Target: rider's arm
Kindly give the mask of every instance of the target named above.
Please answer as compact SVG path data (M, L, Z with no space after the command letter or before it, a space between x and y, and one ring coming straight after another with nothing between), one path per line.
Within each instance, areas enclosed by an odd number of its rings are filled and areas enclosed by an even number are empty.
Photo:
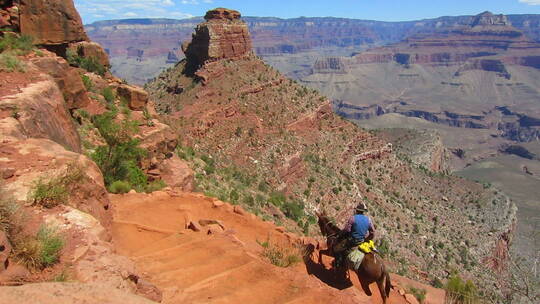
M370 216L369 219L369 224L368 231L369 233L366 239L367 240L372 240L374 237L375 233L375 229L373 223L373 221Z
M343 229L343 231L347 232L351 232L352 226L354 223L354 215L352 218L351 216L349 220L346 224Z

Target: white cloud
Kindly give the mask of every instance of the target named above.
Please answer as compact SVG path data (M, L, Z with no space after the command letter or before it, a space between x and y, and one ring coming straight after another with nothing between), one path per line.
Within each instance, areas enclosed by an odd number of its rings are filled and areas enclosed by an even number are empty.
M540 5L540 0L519 0L520 3L524 3L530 5Z
M149 18L188 18L193 16L182 11L181 6L186 0L105 0L75 0L75 5L85 20L87 16L90 19L114 19L130 17ZM189 0L190 4L199 4L198 0ZM202 0L206 3L210 3L214 0Z

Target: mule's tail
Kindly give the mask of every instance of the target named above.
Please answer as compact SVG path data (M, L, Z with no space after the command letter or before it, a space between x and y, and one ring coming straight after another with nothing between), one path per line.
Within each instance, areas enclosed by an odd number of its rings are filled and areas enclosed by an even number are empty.
M391 288L392 287L389 273L387 272L386 271L385 288L385 293L387 297L389 297Z

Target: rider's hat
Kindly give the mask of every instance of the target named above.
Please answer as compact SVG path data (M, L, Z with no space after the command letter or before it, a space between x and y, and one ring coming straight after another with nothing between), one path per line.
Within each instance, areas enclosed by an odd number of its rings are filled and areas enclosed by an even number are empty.
M363 202L361 202L356 206L355 211L358 212L366 212L368 210L367 205Z

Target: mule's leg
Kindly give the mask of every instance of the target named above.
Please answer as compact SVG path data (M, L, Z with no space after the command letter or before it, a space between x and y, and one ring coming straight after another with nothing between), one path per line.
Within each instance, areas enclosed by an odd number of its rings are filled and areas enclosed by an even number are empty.
M387 296L385 289L385 285L384 284L385 280L385 276L380 276L382 277L377 280L377 285L381 295L383 302L383 304L386 304Z
M366 294L366 295L371 296L372 296L372 293L369 287L369 282L368 282L360 277L357 272L358 279L359 278L360 283L362 287L362 288Z
M319 256L318 263L322 265L323 263L322 258L323 254L327 256L332 256L331 253L330 249L325 249L327 250L320 250L319 252Z

